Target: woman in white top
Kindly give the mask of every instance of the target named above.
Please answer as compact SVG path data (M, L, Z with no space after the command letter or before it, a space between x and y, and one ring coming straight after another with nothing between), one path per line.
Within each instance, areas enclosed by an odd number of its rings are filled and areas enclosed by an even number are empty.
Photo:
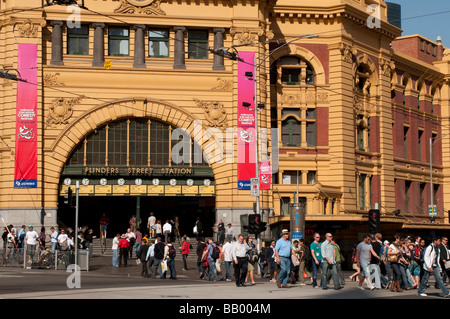
M395 241L390 245L387 253L389 262L391 267L393 271L393 280L391 286L391 291L394 292L402 292L403 290L400 286L401 274L400 267L399 263L401 256L400 244L403 238L397 235L395 237Z

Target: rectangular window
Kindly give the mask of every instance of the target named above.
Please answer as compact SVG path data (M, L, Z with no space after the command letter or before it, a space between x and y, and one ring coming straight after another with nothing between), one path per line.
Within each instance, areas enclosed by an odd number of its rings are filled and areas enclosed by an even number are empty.
M129 28L113 27L109 27L108 32L108 56L129 56L130 53L129 50L130 39L129 34Z
M315 171L308 171L307 176L307 184L312 185L310 184L315 184L317 181L317 172Z
M149 57L154 57L158 58L169 57L169 29L149 29Z
M420 208L420 213L424 213L424 209L425 193L425 183L420 183L420 203L419 210Z
M208 30L188 30L188 46L189 56L188 54L189 59L208 59Z
M423 160L422 157L422 148L423 142L422 144L423 140L423 132L424 131L420 130L418 132L418 161L422 161Z
M288 118L288 119L282 122L282 142L283 146L300 146L301 141L301 137L300 135L301 129L300 122L293 118Z
M433 133L432 136L432 141L431 139L432 147L432 164L435 164L435 143L437 135Z
M281 215L288 215L290 212L290 198L288 197L281 197L280 201Z
M306 125L306 132L307 146L310 147L315 147L316 145L316 123L314 122L307 122Z
M283 184L297 184L297 171L284 171L283 174ZM301 184L301 173L302 172L298 171L298 184Z
M404 127L403 138L404 155L404 158L407 159L408 143L408 132L409 128L408 127Z
M67 54L74 55L89 55L89 26L82 24L80 28L67 28Z
M409 181L405 181L405 210L408 214L409 212L409 208L410 192L411 182Z
M289 85L299 85L300 83L300 75L301 69L299 68L283 68L282 70L282 74L281 78L282 84Z
M365 174L361 174L360 176L359 174L358 186L359 194L359 208L360 210L364 210L366 205L365 203L366 191L365 183L366 181L366 176Z

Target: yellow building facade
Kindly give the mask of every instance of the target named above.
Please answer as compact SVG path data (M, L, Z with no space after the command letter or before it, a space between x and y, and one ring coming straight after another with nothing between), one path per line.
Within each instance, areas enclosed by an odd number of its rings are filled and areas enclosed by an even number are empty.
M61 1L42 7L41 0L5 0L1 2L0 58L3 69L17 69L18 43L32 43L38 46L38 157L38 187L30 189L13 188L15 160L16 81L1 79L1 169L0 208L7 224L53 225L73 225L74 210L63 203L69 187L74 193L77 181L80 186L80 222L95 228L102 213L107 212L115 231L123 232L131 215L136 214L144 223L152 210L161 221L178 216L182 232L190 235L196 218L200 217L209 236L220 218L240 232L255 201L248 191L237 188L237 81L238 61L219 54L224 47L232 58L242 52L255 52L257 69L257 101L265 105L258 112L258 126L265 132L259 140L259 159L272 159L273 175L270 189L261 191L260 202L262 217L270 226L264 238L277 237L282 228L289 228L289 204L296 201L297 192L306 203L306 236L315 231L331 231L346 239L353 239L367 231L367 212L378 204L381 212L381 231L390 234L400 230L409 233L449 230L448 221L450 161L449 101L450 55L442 44L417 36L401 37L401 30L387 22L387 4L381 0L331 0L318 2L310 0L201 0L197 1L131 0L84 0L85 7L63 5ZM432 177L437 214L432 223L428 217ZM432 142L433 164L430 178L429 138Z

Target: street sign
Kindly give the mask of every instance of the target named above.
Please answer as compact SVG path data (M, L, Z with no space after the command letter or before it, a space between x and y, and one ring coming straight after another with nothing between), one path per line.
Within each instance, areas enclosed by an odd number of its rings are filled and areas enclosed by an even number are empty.
M437 215L437 209L436 205L429 205L428 207L429 215Z
M259 179L257 178L252 178L251 181L251 197L258 197L259 195Z

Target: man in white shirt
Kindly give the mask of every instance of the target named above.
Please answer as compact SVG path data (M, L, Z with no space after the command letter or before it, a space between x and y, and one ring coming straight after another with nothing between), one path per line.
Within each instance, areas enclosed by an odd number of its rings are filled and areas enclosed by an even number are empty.
M29 258L28 262L31 263L31 259L35 256L34 255L36 248L36 244L39 239L39 236L37 232L35 230L34 232L33 226L29 226L29 230L26 234L25 241L27 252L27 254ZM29 251L29 255L28 253Z
M163 233L165 237L165 242L167 245L167 240L170 235L172 231L172 226L167 219L166 222L163 226Z
M232 249L232 257L234 264L236 284L237 287L245 287L245 280L247 275L248 269L248 262L246 256L248 249L249 251L249 247L244 241L244 235L240 234L237 242L233 244Z
M57 239L58 241L59 247L60 245L60 250L68 250L69 246L69 244L67 240L68 239L68 235L66 233L64 229L62 229L60 234Z
M232 252L232 243L231 245L230 240L227 236L227 238L225 238L225 243L222 248L222 253L224 257L225 266L226 270L226 281L231 282L232 280L231 272L231 268L230 267L233 261Z
M437 284L441 289L444 295L444 299L450 297L450 293L446 287L443 281L440 273L439 256L440 252L439 247L441 243L441 238L433 238L432 242L426 249L424 253L424 261L423 265L424 273L418 290L418 294L424 297L428 295L425 292L427 285L428 280L430 275L433 274L435 278Z
M136 242L136 236L134 232L133 233L131 228L128 228L127 231L126 235L128 240L130 244L128 248L129 255L130 260L132 258L132 254L133 248Z
M52 247L52 253L54 253L57 248L58 242L58 235L59 235L57 231L56 231L54 227L51 227L51 231L50 235Z
M148 223L147 227L149 230L150 237L154 237L155 228L156 218L153 212L152 213L151 211L150 216L148 219Z
M118 246L120 239L121 235L117 233L113 240L112 245L112 249L113 253L112 262L113 267L118 267Z

